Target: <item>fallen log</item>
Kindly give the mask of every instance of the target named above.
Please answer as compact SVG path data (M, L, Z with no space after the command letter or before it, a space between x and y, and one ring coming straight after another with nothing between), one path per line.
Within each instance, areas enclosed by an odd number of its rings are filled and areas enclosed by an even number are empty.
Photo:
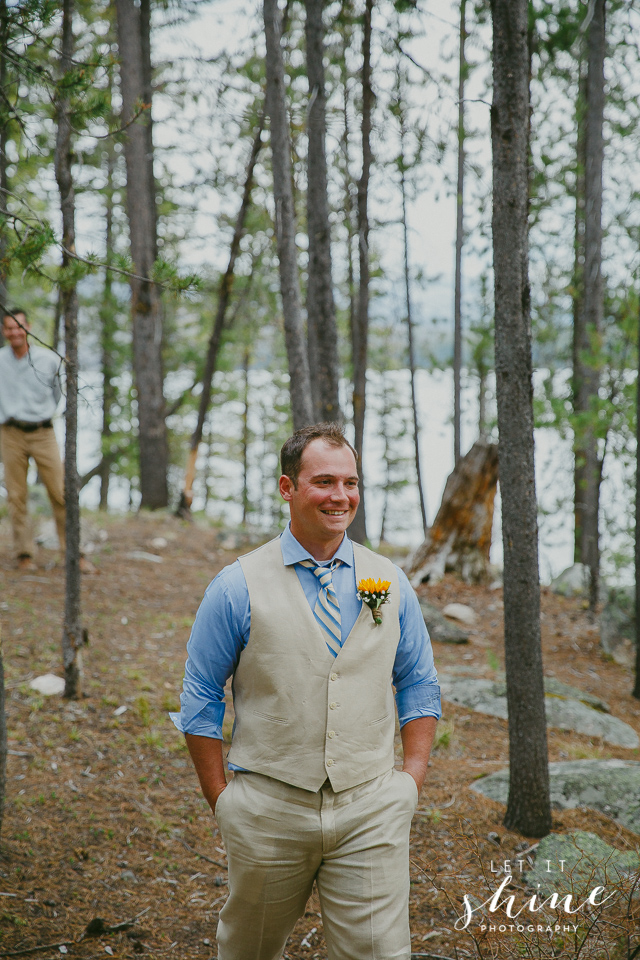
M423 542L406 561L404 568L413 586L426 582L434 583L441 579L446 571L456 572L465 582L480 582L489 578L489 559L495 495L498 477L498 446L479 439L459 462L447 479L441 504L436 517Z

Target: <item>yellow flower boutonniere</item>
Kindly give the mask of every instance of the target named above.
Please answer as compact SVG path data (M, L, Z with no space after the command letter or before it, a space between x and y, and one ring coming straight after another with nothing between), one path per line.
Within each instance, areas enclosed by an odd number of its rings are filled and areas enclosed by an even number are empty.
M359 581L357 585L357 595L371 610L375 624L378 625L382 623L382 612L380 608L382 604L388 602L390 594L390 581L375 580L372 578L367 578Z

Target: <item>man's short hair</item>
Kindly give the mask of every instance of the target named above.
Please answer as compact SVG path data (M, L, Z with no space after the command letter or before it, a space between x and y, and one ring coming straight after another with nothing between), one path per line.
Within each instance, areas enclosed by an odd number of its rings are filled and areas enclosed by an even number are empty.
M281 470L282 474L288 477L296 488L299 474L301 469L304 450L313 440L322 439L327 443L338 447L345 446L351 450L357 462L358 458L355 450L345 436L343 425L337 422L324 422L307 426L296 431L283 445L280 454Z
M19 306L15 306L10 309L5 309L3 315L3 322L7 317L15 319L16 315L22 315L27 323L28 321L28 317L26 312L23 308Z

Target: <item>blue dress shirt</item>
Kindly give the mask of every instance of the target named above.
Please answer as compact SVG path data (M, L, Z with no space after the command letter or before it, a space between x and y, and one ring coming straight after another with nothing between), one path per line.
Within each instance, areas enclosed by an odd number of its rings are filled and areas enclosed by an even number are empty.
M221 571L209 585L196 616L188 644L180 712L169 715L180 732L221 739L225 707L224 686L236 668L241 654L249 640L251 615L248 588L238 560ZM400 725L419 717L441 715L440 694L431 645L417 597L404 573L397 567L400 590L399 616L400 636L393 671L393 680ZM345 535L339 548L329 563L340 560L333 573L332 579L340 605L342 641L348 636L361 610L362 602L357 596L352 542ZM296 572L311 609L315 607L320 585L312 570L300 565L300 560L313 559L295 538L288 525L280 538L284 566L296 565Z

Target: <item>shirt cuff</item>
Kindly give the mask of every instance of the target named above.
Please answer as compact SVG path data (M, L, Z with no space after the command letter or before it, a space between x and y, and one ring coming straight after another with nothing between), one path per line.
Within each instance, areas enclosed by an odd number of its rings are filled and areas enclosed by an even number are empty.
M432 716L439 720L442 712L441 707L440 689L439 684L424 680L396 692L396 703L398 712L400 727L412 720L421 717Z
M199 703L182 704L181 712L169 713L169 717L180 732L217 739L223 739L222 731L225 709L225 702L209 701L203 704L201 700Z

